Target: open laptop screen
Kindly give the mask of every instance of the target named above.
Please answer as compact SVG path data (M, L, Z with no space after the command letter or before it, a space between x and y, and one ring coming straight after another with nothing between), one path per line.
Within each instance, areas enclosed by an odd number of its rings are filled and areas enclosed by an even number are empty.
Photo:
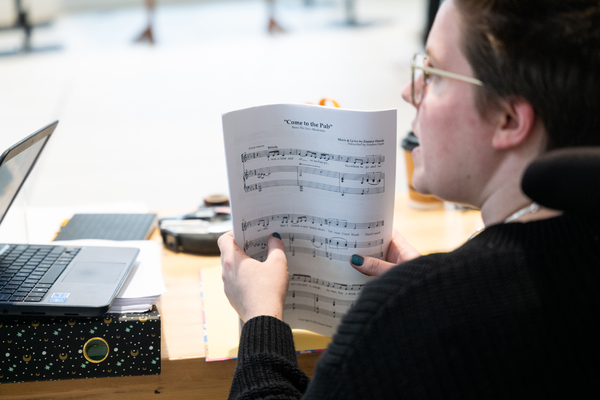
M50 135L56 126L55 122L24 139L7 150L0 158L0 223L4 217L29 173L34 165L46 143Z

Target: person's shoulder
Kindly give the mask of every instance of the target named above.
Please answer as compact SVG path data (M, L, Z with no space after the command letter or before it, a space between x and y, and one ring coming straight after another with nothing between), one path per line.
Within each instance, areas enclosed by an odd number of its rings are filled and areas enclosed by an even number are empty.
M433 292L442 292L453 289L447 286L445 282L454 282L460 285L469 286L469 281L479 279L473 276L486 271L481 267L486 264L486 258L495 256L476 247L472 249L462 246L454 251L428 254L393 267L383 275L376 278L365 286L351 312L347 318L351 320L356 316L360 316L363 327L379 318L385 318L384 315L398 313L405 307L421 306L421 302L430 301L425 297ZM500 257L496 253L496 258Z
M481 292L482 288L491 292L502 291L504 287L520 280L530 261L523 247L513 242L510 237L505 237L501 228L499 232L487 232L469 241L453 251L428 254L396 266L383 275L373 280L365 287L357 304L359 310L380 310L370 317L375 318L389 308L397 313L407 307L426 307L434 298L447 300L451 303L460 302L463 295L470 295L475 292Z
M459 289L448 284L450 282L457 282L457 277L464 264L464 259L460 258L461 248L451 252L426 255L394 267L385 274L369 282L363 289L358 299L350 310L344 317L323 358L320 362L322 366L328 366L337 370L341 368L351 368L353 360L362 359L365 349L369 349L371 355L386 358L385 352L398 346L406 340L411 341L424 333L423 321L436 321L435 313L441 312L446 305L453 307L460 302L456 294ZM467 279L459 278L458 287L471 286ZM405 339L397 342L398 334ZM389 347L382 346L385 342Z
M430 285L432 280L436 281L448 274L455 276L465 267L482 265L492 258L502 257L506 249L492 246L483 238L476 241L466 243L452 251L431 253L396 266L383 275L369 283L365 289L369 291L389 293L390 292L401 295L412 288L417 289L424 285ZM399 286L405 290L398 291Z
M589 227L598 225L566 216L538 223L516 224L503 224L490 227L455 250L425 255L392 268L387 273L367 283L358 300L344 319L345 333L361 335L375 325L388 323L398 315L419 320L423 315L445 311L449 314L459 311L461 315L472 313L479 314L484 309L489 311L522 306L521 300L526 303L545 281L544 266L558 261L552 260L551 254L573 254L589 247L584 241L594 242L596 235L589 235ZM515 301L505 301L509 293ZM540 253L547 253L540 262ZM570 228L566 229L549 229L549 227ZM587 235L579 234L579 229Z

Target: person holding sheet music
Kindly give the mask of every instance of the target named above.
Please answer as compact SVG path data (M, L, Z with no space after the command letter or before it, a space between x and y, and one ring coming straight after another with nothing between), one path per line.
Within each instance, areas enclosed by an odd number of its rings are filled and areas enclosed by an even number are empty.
M534 159L553 150L576 146L600 146L600 2L596 0L446 0L440 8L429 37L426 54L413 57L413 79L403 88L403 97L417 109L413 129L421 144L413 153L415 164L413 184L420 192L480 208L485 228L453 252L421 256L396 232L385 262L355 254L351 266L366 274L380 276L367 284L355 305L344 318L331 344L319 359L311 381L297 366L291 329L281 320L289 281L282 241L274 234L268 241L269 256L263 264L247 257L228 233L220 238L225 292L244 323L230 398L436 398L580 398L600 394L597 361L600 357L598 318L600 314L600 221L574 212L549 209L535 203L520 190L522 173Z

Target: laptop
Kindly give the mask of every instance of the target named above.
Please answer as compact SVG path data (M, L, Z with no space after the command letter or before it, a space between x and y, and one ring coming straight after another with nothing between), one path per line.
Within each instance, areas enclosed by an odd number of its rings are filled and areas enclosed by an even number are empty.
M77 317L82 316L99 316L106 312L129 274L139 252L137 248L56 245L40 245L0 243L0 315L59 316ZM0 223L1 223L56 127L59 121L55 121L12 146L0 156Z

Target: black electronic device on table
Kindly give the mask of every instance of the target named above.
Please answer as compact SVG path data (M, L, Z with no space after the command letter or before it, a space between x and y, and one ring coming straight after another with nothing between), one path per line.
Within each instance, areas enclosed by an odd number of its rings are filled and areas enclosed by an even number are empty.
M142 240L149 239L156 226L157 215L152 213L78 213L73 216L60 230L53 241L87 239L120 240Z
M229 204L226 198L219 201L213 198L207 198L204 205L200 206L197 211L170 218L164 218L159 220L159 226L165 246L176 252L183 252L202 255L219 255L220 251L217 245L218 238L224 233L232 230L232 224Z

